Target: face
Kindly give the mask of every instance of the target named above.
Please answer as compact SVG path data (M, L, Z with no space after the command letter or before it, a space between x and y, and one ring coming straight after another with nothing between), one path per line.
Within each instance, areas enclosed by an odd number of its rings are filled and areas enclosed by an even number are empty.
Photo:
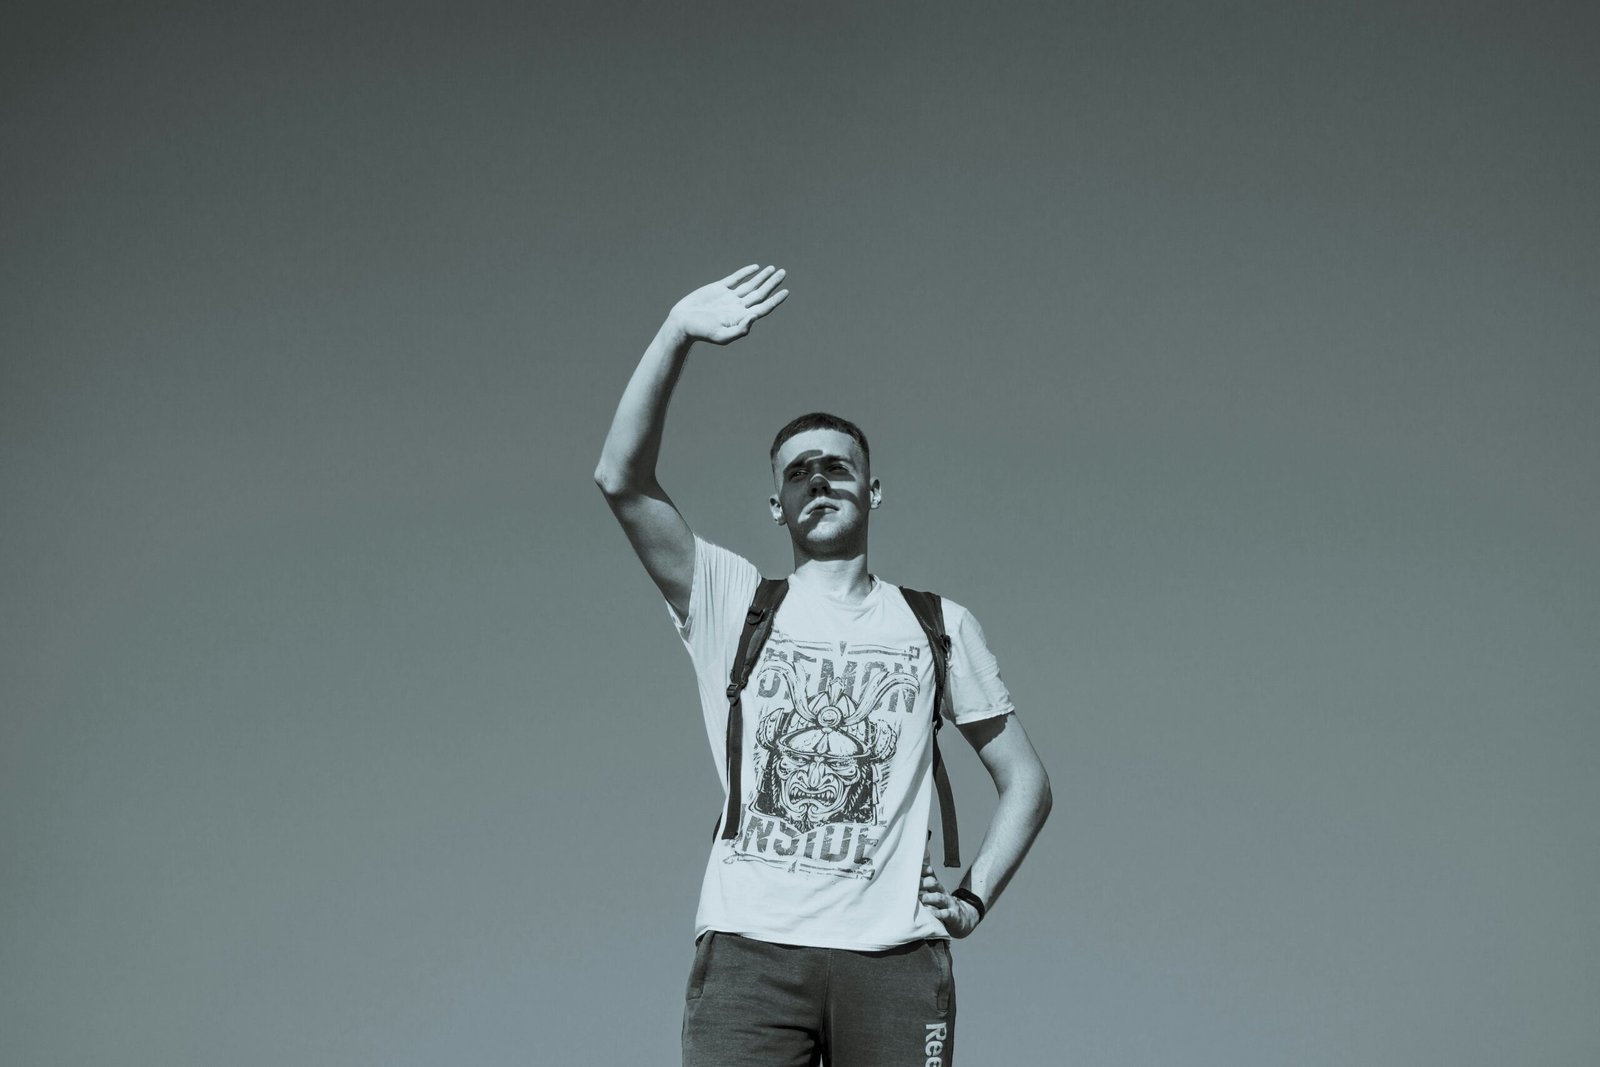
M768 500L775 521L788 527L794 543L814 555L864 551L868 512L881 503L881 489L877 480L871 479L857 442L847 434L834 430L821 429L802 432L782 443L773 464L778 491Z
M785 816L796 825L805 829L832 820L850 803L859 802L861 789L868 780L862 757L853 755L830 755L824 752L806 752L782 745L777 755L775 773L780 783L780 800Z

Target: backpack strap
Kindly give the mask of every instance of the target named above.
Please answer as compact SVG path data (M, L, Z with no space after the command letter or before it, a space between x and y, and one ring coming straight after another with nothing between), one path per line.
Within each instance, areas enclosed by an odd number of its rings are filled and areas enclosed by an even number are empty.
M939 802L945 867L956 868L960 866L957 822L952 790L938 742L938 737L950 699L947 680L951 650L951 641L946 631L941 599L937 594L901 587L904 598L928 639L932 656L935 691L933 714L933 775Z
M731 668L727 693L729 708L726 736L726 765L728 784L727 806L722 820L721 839L730 840L736 838L741 817L742 787L741 776L743 727L741 697L772 629L776 613L789 588L787 580L762 578L747 613Z

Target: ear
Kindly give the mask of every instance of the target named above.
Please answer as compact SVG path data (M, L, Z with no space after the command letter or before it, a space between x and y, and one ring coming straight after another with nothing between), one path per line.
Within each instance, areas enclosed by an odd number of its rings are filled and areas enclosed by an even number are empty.
M877 509L882 502L882 490L880 480L874 477L869 484L869 509Z
M781 504L778 497L775 495L769 497L769 507L774 521L779 525L785 525Z

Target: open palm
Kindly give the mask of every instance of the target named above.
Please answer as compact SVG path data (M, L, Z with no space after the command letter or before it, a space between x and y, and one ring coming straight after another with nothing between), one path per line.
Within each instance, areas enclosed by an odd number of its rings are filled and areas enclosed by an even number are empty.
M758 265L752 264L737 271L727 277L694 290L674 305L669 317L686 338L722 345L746 335L754 322L771 312L788 296L788 290L776 288L787 272L769 265L758 270Z

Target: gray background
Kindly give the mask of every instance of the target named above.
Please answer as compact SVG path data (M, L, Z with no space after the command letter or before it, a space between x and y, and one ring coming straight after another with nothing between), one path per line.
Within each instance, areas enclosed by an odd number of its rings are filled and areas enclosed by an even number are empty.
M694 899L718 797L685 655L589 478L606 425L635 358L678 295L755 258L788 266L794 296L739 346L696 352L674 407L662 477L696 528L781 573L788 547L765 514L770 433L795 412L826 406L866 425L888 501L874 521L874 570L948 592L982 619L1055 786L1056 811L1011 893L957 957L965 1064L1590 1064L1600 1061L1599 911L1600 329L1600 33L1590 4L1103 4L666 5L130 4L9 8L0 59L0 549L0 1062L22 1065L673 1063ZM980 833L993 792L959 743L955 781L967 834Z

